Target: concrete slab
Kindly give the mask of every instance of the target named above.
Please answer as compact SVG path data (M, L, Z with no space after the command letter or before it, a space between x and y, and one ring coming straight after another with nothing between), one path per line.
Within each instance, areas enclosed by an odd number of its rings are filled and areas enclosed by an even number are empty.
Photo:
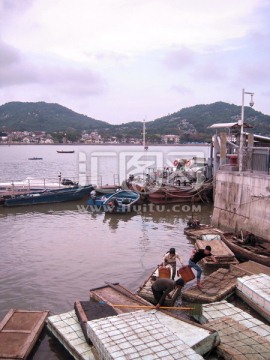
M94 360L96 359L94 355L93 347L86 343L83 333L74 309L72 311L58 315L48 317L47 327L51 332L67 350L76 360Z
M204 359L198 354L179 337L166 326L162 326L158 319L162 319L162 314L159 318L155 316L158 311L151 312L137 311L130 313L126 313L104 319L93 320L88 322L88 335L97 350L99 357L105 360L141 359L147 360L162 359L199 359Z
M263 274L257 274L255 275L250 275L242 277L237 280L237 295L249 304L254 310L258 312L270 323L270 276Z
M261 359L270 360L270 343L264 338L260 336L252 330L248 329L243 325L239 323L231 318L226 317L222 317L217 319L209 321L209 326L215 329L219 332L221 343L217 348L217 353L221 356L226 360L234 360Z

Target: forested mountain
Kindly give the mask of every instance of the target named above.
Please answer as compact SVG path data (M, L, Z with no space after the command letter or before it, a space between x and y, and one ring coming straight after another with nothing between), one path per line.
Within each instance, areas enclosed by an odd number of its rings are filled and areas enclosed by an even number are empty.
M79 114L61 105L42 102L10 102L0 106L0 130L11 131L44 131L49 132L62 131L66 131L67 128L73 128L80 131L84 130L101 129L109 129L112 125L103 121L96 120L85 115Z
M57 104L50 104L43 102L32 103L16 102L11 102L0 106L0 131L38 131L55 132L66 131L71 128L77 131L85 130L89 132L97 130L102 136L133 137L141 138L142 130L142 121L125 123L120 125L114 125L79 114L67 108ZM146 126L147 130L147 138L153 141L161 135L168 134L180 135L181 141L209 141L214 131L207 128L212 124L237 121L240 117L242 107L222 102L218 102L207 105L198 105L191 107L182 109L176 112L152 121L147 122ZM245 107L245 121L253 126L252 132L265 135L270 137L270 116L257 111L249 107Z

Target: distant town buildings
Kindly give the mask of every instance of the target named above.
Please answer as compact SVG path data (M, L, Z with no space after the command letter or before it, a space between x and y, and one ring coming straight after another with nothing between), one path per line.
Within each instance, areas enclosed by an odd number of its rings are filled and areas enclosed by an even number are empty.
M96 130L91 132L83 131L80 136L79 132L76 141L68 136L68 133L63 132L59 132L47 133L43 131L36 132L22 131L4 132L0 133L0 143L4 144L7 143L40 144L56 144L60 143L65 144L75 143L90 144L131 144L138 145L142 144L142 138L131 137L121 135L117 136L102 135ZM158 135L158 133L155 137L147 139L147 144L179 144L180 140L180 136L171 134L165 135Z

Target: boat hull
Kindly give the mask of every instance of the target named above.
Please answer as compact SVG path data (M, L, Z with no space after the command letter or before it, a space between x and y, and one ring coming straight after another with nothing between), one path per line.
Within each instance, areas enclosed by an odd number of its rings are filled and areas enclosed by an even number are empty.
M232 238L233 234L226 234L226 233L221 235L221 237L225 244L235 253L236 257L240 258L242 260L251 260L255 262L259 263L263 265L270 266L270 253L269 256L263 255L258 254L249 250L248 249L236 244L233 240Z
M25 195L16 196L5 201L4 206L10 207L17 206L36 205L40 204L57 203L72 201L77 201L82 199L89 194L92 189L93 191L93 185L81 187L76 188L72 188L57 190L46 191L39 193L29 193Z

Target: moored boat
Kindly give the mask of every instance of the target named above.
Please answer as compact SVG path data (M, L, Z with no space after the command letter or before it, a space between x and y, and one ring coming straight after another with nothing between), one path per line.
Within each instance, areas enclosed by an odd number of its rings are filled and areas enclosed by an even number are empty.
M222 233L221 238L224 242L235 254L238 259L243 260L250 260L254 261L263 265L270 266L270 243L267 241L252 234L248 234L245 238L239 238L231 233Z
M76 151L72 150L57 150L57 153L73 153Z
M9 207L16 206L35 205L39 204L56 203L72 201L80 200L84 197L88 195L94 188L91 184L86 186L77 186L63 189L51 190L44 190L40 192L31 192L26 194L20 195L15 195L14 197L5 200L4 205Z
M148 168L143 174L143 176L135 176L130 174L128 179L123 183L122 187L131 189L131 190L139 192L145 195L150 203L161 204L189 202L196 202L204 200L202 199L208 200L208 196L212 189L212 179L206 180L206 167L204 162L197 164L195 160L175 160L173 164L175 166L160 168Z
M132 211L135 204L139 202L140 198L140 194L136 192L129 190L119 190L113 194L104 201L103 205L105 212L114 213L125 213L130 212Z

